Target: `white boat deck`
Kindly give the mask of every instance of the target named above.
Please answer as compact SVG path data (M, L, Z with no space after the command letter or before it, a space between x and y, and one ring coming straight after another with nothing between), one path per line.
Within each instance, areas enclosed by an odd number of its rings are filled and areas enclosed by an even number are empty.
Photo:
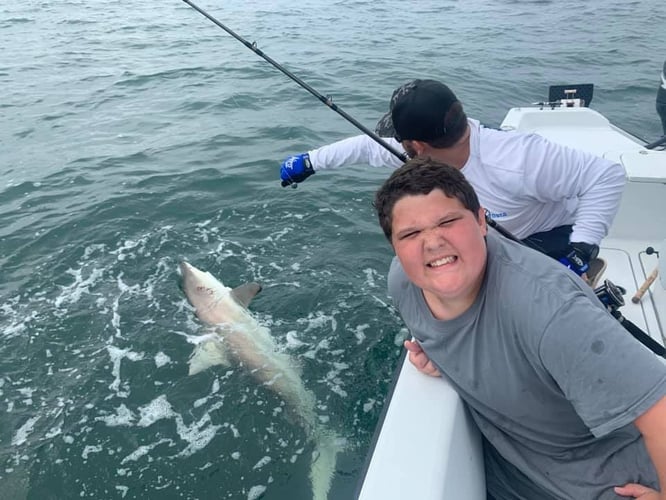
M607 261L607 268L601 278L600 285L606 278L627 291L624 297L625 305L619 308L619 313L663 346L666 324L666 151L646 151L642 141L616 127L600 114L588 108L515 108L510 110L502 124L503 129L535 132L556 142L587 151L624 164L628 180L619 211L608 236L602 243L599 255ZM417 498L421 500L438 500L454 498L458 500L486 500L485 483L479 433L469 417L461 400L445 379L435 379L419 373L405 358L402 362L392 394L387 402L383 421L375 436L376 442L367 465L367 472L359 488L357 498L364 500ZM636 305L630 300L633 295L658 265L659 276ZM656 253L648 254L648 246L659 252L664 257L659 259Z
M553 141L584 150L620 163L626 168L628 180L619 211L608 236L602 243L600 254L607 262L607 269L602 277L626 289L625 305L619 309L623 316L642 329L658 342L663 344L666 324L666 258L659 260L656 254L648 255L645 250L650 247L657 251L663 251L666 257L666 151L645 150L641 141L613 125L602 115L589 108L515 108L510 110L502 124L501 129L535 132ZM659 277L643 297L639 304L632 304L631 298L647 277L660 264Z
M661 279L655 281L637 305L630 300L638 288L642 285L658 263L656 255L646 255L643 250L653 242L630 241L615 239L606 239L600 253L607 262L607 269L601 279L608 279L626 289L625 304L619 309L623 316L647 333L658 342L663 344L662 334L666 319L664 315L663 305L666 304L666 290ZM657 308L657 303L662 305L661 312Z

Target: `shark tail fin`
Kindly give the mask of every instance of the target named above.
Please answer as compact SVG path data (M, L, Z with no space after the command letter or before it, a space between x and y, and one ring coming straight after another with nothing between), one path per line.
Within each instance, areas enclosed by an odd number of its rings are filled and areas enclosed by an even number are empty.
M313 500L327 500L329 491L336 467L336 456L342 449L343 440L332 431L319 428L315 437L315 450L313 451L311 464L310 477L313 493Z

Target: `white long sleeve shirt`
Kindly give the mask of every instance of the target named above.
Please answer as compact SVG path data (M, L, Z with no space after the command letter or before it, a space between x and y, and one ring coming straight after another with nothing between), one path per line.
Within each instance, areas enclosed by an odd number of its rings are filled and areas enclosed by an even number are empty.
M563 225L573 225L570 241L597 244L606 236L618 209L626 179L624 168L620 165L586 152L566 147L549 141L539 135L485 128L476 120L470 119L470 156L461 171L475 189L483 207L489 211L490 216L519 239ZM402 161L368 136L362 135L349 138L309 152L313 168L317 170L340 167L349 164L361 164L397 168ZM401 151L400 143L388 137L387 141Z

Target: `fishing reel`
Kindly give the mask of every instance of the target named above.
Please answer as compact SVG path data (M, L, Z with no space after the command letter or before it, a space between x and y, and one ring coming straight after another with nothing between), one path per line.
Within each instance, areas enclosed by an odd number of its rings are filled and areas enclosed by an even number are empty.
M624 288L614 284L610 280L606 279L601 286L597 287L594 292L599 299L611 313L616 312L620 307L626 305L623 296L626 292Z
M610 314L636 339L658 356L666 358L666 348L655 340L647 333L632 322L625 318L618 309L625 304L622 296L627 292L624 288L614 284L609 280L605 280L603 284L594 290L595 294L606 307Z

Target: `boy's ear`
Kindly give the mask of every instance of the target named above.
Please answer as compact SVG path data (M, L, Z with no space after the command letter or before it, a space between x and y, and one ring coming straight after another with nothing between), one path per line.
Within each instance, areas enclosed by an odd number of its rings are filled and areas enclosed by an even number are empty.
M480 207L478 214L478 222L482 229L484 236L486 235L488 230L486 218L486 212L484 208Z

